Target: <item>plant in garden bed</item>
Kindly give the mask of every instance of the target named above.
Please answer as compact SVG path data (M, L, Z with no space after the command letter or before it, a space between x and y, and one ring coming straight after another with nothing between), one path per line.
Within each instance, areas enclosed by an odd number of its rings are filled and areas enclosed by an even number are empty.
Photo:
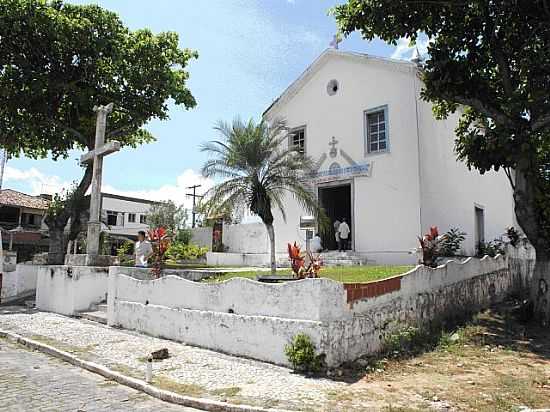
M487 255L494 258L497 254L505 255L504 245L501 239L496 239L488 242L479 242L477 246L477 257L482 257Z
M447 256L449 257L456 256L458 251L460 251L462 243L463 243L466 237L466 233L457 228L451 228L444 236L441 242L441 252L442 256Z
M166 257L174 261L189 260L196 260L201 258L205 256L208 251L208 248L199 246L194 244L187 244L180 242L176 241L171 243L166 253Z
M163 269L166 257L166 253L169 247L171 242L169 237L165 228L161 227L159 228L153 229L148 232L148 236L152 244L153 248L153 254L151 258L152 262L152 272L155 277L158 278L160 277Z
M422 255L420 263L427 266L432 267L437 267L437 260L442 254L442 249L443 243L446 238L445 235L441 236L439 235L438 228L434 226L430 228L430 231L422 237L418 237L420 245L420 250Z
M294 336L290 344L285 346L285 354L292 365L293 369L299 372L310 373L316 373L320 371L325 367L324 362L324 354L317 354L315 346L308 335L301 333Z

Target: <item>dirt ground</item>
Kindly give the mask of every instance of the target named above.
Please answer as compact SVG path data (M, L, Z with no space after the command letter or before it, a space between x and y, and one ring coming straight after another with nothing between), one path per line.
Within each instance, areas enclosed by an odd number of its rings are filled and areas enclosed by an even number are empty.
M519 321L518 306L511 303L481 313L470 322L451 333L441 335L434 348L420 354L396 353L386 358L358 362L362 372L348 373L347 379L353 381L348 391L330 394L334 402L332 406L335 410L347 410L346 403L350 406L349 410L356 410L353 406L360 399L364 401L365 410L378 410L398 412L431 410L454 411L519 411L521 407L536 408L550 408L550 331Z

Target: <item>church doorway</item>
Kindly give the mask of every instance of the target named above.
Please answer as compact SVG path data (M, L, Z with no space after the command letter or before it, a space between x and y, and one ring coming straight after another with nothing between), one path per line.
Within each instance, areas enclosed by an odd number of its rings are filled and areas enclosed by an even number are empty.
M350 183L336 185L324 186L318 187L318 194L320 203L325 212L330 219L331 225L328 231L321 235L324 248L330 250L338 250L338 245L336 244L335 235L334 222L337 220L341 222L344 217L351 230L348 247L349 249L353 249L353 244L354 240L352 237L354 231L352 219L352 192Z

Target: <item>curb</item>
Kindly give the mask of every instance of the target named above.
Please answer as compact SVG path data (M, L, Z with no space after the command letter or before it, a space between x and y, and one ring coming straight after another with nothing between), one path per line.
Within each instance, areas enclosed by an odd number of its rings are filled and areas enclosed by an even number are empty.
M186 396L160 389L141 380L123 375L95 362L85 361L76 357L69 353L58 349L52 346L27 338L15 333L6 331L0 329L0 338L4 338L13 343L17 343L39 351L60 359L73 365L100 375L108 379L142 392L161 400L170 403L203 410L211 412L285 412L284 410L268 409L244 405L229 404L230 403Z

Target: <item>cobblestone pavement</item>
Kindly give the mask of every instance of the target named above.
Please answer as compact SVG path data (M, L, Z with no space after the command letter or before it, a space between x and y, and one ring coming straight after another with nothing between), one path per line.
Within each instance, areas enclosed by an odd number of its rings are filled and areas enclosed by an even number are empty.
M281 409L317 411L321 410L334 411L341 410L335 398L346 393L351 400L346 406L345 411L364 410L366 406L358 395L356 404L354 393L361 390L356 385L325 379L314 379L293 373L289 369L266 363L232 356L167 340L155 338L86 321L54 314L19 308L0 308L0 329L12 331L19 334L51 345L74 354L79 358L96 362L130 376L143 379L145 371L145 360L148 353L159 348L168 348L170 355L169 359L154 363L154 375L158 380L152 382L160 387L186 395L243 404Z
M12 412L47 411L67 411L82 412L105 411L155 411L178 412L192 412L197 410L163 402L147 395L105 379L97 375L81 369L39 352L31 351L18 345L8 344L5 340L0 340L0 411Z

